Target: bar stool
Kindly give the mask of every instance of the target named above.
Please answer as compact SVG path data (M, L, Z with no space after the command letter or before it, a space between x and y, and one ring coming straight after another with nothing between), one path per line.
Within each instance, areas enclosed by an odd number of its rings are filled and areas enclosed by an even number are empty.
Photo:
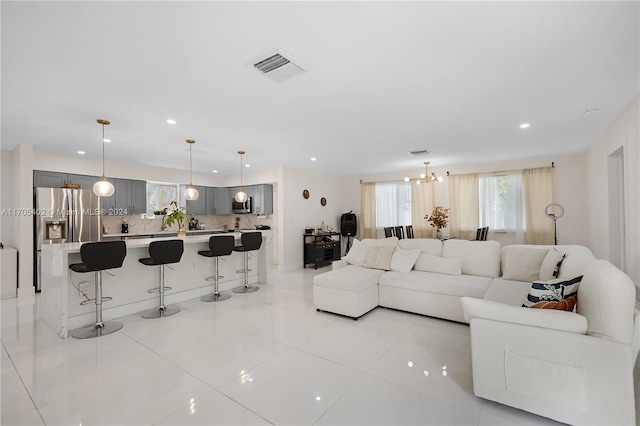
M102 297L102 271L121 267L126 255L126 246L125 241L110 241L106 242L88 242L81 245L80 252L82 263L77 263L69 265L70 270L80 273L95 272L95 298L84 301L80 304L83 305L94 302L96 306L96 319L95 324L77 329L71 332L72 337L81 339L96 337L113 333L119 330L123 327L123 323L116 321L102 322L102 302L111 300L112 297Z
M232 296L228 294L224 295L219 292L218 285L218 279L225 277L218 275L219 267L218 261L220 256L227 256L232 254L235 244L233 235L225 235L223 236L212 236L209 240L209 250L198 251L198 254L202 256L214 258L214 274L212 277L208 277L207 280L213 279L214 283L214 293L201 297L200 301L211 302L220 301L229 299Z
M141 313L143 318L158 318L173 315L180 312L180 308L172 307L165 307L164 300L165 290L171 290L172 287L165 287L165 265L180 262L184 249L183 244L183 240L179 239L174 240L154 241L149 244L149 253L151 257L139 259L139 262L147 266L160 266L160 278L159 287L147 291L150 293L157 291L159 292L159 307Z
M259 290L259 286L248 286L248 272L250 271L248 268L248 255L250 251L256 251L261 247L262 239L262 234L259 232L250 232L241 234L241 245L234 247L233 251L244 253L243 263L244 281L244 286L237 287L233 289L233 292L238 293L251 293Z

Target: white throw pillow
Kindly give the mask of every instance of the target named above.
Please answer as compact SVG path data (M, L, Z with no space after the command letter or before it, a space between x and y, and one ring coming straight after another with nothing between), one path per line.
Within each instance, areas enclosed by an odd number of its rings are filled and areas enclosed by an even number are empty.
M374 245L370 248L368 252L363 267L371 269L390 270L391 259L395 249L393 245L386 244L384 245Z
M394 251L391 259L390 270L397 271L406 274L410 272L419 256L421 252L421 249L409 250L404 250L398 247Z
M347 261L349 264L357 266L363 266L367 256L370 246L369 244L365 244L358 240L359 239L354 239L351 247L347 255L343 259Z
M510 280L532 282L539 279L542 262L549 251L547 250L523 247L510 247L506 253L505 262L505 267L502 278L506 280Z
M558 248L553 248L548 251L542 263L540 269L539 280L545 281L554 279L559 278L559 272L563 261L566 256L565 251L556 249Z
M458 258L447 258L421 253L418 258L415 264L414 269L419 271L432 272L450 275L462 275L462 259Z

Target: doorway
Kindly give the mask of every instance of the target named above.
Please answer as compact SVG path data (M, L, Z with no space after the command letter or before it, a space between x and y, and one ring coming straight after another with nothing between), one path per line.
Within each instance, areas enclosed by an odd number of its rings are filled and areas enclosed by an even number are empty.
M626 259L625 218L624 151L623 146L608 156L608 190L609 198L608 202L609 208L609 255L610 261L622 271L626 271Z

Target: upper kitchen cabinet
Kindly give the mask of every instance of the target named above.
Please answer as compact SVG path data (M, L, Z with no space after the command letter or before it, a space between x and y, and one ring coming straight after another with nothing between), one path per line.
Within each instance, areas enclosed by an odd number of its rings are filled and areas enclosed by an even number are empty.
M203 215L207 214L207 187L194 185L194 187L199 193L198 199L194 200L185 200L185 204L187 208L187 215ZM186 190L186 186L181 186L182 197L184 197L184 191Z
M232 213L231 208L231 197L229 188L213 187L206 187L206 214L211 215L227 215Z
M92 190L94 185L100 178L96 176L92 176L57 172L34 170L33 181L33 187L62 188L69 184L78 184L80 189Z
M146 181L123 179L116 178L114 183L115 191L113 196L104 198L102 208L107 210L107 214L118 215L125 215L146 213Z
M254 185L252 189L253 202L252 209L252 213L259 215L268 214L273 214L273 186L269 184Z

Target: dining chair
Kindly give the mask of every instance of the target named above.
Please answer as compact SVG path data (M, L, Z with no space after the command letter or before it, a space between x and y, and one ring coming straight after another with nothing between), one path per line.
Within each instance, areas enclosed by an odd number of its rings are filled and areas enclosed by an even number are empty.
M404 231L403 226L396 226L395 229L395 236L399 239L403 239L404 237Z
M392 227L385 227L384 230L385 238L392 237L394 236L394 228Z
M414 234L412 225L408 225L404 228L406 228L406 238L408 239L412 239L414 238Z

